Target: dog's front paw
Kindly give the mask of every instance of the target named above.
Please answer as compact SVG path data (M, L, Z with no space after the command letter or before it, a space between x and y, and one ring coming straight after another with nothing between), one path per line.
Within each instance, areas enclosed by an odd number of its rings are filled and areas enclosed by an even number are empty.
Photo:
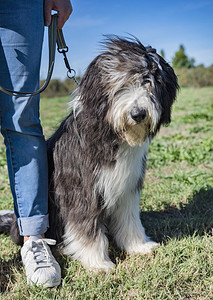
M151 253L153 249L157 248L158 246L159 248L159 244L155 242L150 240L151 241L148 241L144 243L139 243L131 246L127 251L129 254L141 254L143 255Z
M110 261L103 261L105 262L101 262L94 265L84 265L84 267L88 270L93 272L94 273L110 273L115 268L115 264Z

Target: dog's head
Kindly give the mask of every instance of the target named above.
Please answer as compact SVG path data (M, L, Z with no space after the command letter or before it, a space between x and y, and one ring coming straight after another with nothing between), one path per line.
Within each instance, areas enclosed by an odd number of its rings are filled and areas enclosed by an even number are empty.
M80 84L79 90L81 95L80 99L81 103L91 111L91 118L94 113L98 115L99 119L102 118L110 124L117 135L118 135L131 146L137 145L141 145L148 136L154 136L162 124L169 124L171 119L171 107L176 97L176 93L178 88L177 78L171 66L151 47L145 47L137 40L128 40L115 36L107 38L105 45L105 50L97 57L93 61L89 66Z

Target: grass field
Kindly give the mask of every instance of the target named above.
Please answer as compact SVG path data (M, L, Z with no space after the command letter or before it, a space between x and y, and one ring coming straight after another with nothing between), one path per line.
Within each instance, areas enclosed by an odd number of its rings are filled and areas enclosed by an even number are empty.
M62 269L62 284L58 288L46 289L26 286L26 280L20 257L20 248L14 245L9 236L2 234L0 238L0 299L209 299L213 299L213 173L213 87L198 89L189 88L181 90L174 106L172 123L169 127L163 128L154 140L150 149L146 178L141 200L141 216L147 234L160 243L160 247L154 251L151 255L145 256L136 255L131 257L121 252L114 246L110 245L110 256L117 266L113 273L94 275L85 271L80 264L62 256L57 257ZM66 114L66 103L69 98L56 98L52 99L42 99L41 106L41 118L46 135L49 136L60 121ZM13 206L9 187L6 166L5 152L2 138L0 144L0 209L11 208Z

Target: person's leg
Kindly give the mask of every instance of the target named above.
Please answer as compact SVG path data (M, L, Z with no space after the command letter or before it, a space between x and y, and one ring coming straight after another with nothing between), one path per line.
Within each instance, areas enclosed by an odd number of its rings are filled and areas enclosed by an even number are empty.
M12 97L1 92L0 96L1 130L5 140L8 165L9 175L14 202L15 213L17 218L20 232L23 236L43 233L47 230L48 226L47 185L47 162L46 147L39 118L39 96L29 98L19 97L21 98ZM43 0L31 2L24 0L20 1L7 1L7 5L0 4L0 35L1 39L0 54L0 65L1 63L0 75L1 85L11 89L25 91L35 91L39 86L39 75L42 43L43 39Z
M60 269L56 262L53 262L56 272L51 273L53 268L46 267L44 262L40 268L37 261L31 261L39 254L33 252L40 249L39 257L46 255L48 247L39 235L45 233L48 227L48 175L46 146L39 118L39 96L26 98L22 97L12 97L0 91L0 105L1 131L3 135L6 146L6 151L11 188L14 200L14 208L18 223L20 234L24 236L38 236L26 242L22 249L22 257L28 278L34 282L43 283L50 279L50 285L57 285L60 281ZM0 1L0 85L13 90L32 92L39 88L39 78L41 53L43 38L43 0L30 1L26 0L15 1L11 0Z
M48 217L47 184L47 172L46 145L43 137L30 135L17 132L3 128L2 130L5 140L8 165L11 188L14 200L14 210L17 218L20 234L26 236L35 235L45 233L48 227Z

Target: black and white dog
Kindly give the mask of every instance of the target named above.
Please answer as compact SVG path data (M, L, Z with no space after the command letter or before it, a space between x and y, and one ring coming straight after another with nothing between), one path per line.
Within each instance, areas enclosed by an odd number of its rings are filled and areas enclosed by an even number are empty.
M92 61L82 79L71 104L73 110L63 122L53 136L47 141L49 164L49 204L50 226L46 236L56 239L62 245L63 253L81 262L85 268L96 271L110 271L114 266L108 255L108 244L107 231L113 237L119 248L129 253L147 254L158 245L149 239L146 235L140 219L139 204L146 166L146 162L149 144L158 131L161 125L170 123L171 109L178 87L177 78L171 66L151 47L145 47L137 40L128 40L113 36L107 39L103 52Z

